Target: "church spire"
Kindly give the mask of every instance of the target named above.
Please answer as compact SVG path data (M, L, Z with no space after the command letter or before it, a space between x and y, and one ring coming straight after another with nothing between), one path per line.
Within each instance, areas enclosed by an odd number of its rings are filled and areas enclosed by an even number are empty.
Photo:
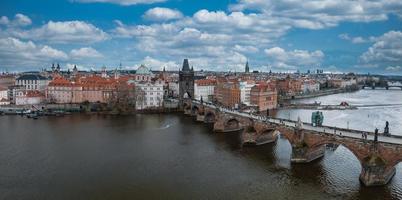
M249 73L249 66L248 59L245 66L245 72L248 73Z

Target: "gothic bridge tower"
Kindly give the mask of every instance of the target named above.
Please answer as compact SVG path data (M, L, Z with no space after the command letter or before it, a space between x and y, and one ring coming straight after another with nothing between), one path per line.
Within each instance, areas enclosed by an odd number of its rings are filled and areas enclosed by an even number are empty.
M179 99L180 107L183 107L184 101L187 100L185 99L190 100L194 98L194 71L192 67L190 70L188 59L184 59L182 68L179 72Z

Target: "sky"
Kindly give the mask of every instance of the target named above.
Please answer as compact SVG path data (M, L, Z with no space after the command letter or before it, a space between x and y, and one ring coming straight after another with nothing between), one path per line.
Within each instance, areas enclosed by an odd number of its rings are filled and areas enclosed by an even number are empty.
M402 0L396 0L231 0L1 0L0 5L0 71L16 72L49 68L54 63L60 63L62 69L71 69L75 65L82 70L99 69L104 66L109 69L115 69L121 65L125 69L136 69L139 65L144 64L154 70L178 70L184 58L188 58L196 70L230 71L234 72L244 71L245 62L249 62L251 70L282 72L289 72L322 69L327 72L342 73L350 72L379 74L402 75Z

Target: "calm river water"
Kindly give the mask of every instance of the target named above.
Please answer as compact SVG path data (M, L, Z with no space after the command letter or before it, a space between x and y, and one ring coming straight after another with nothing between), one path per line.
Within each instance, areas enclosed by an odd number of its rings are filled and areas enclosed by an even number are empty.
M398 165L396 175L388 186L368 188L361 185L358 179L361 168L358 161L349 150L341 146L335 151L327 151L323 159L307 164L294 165L290 163L291 146L285 139L279 139L276 143L257 147L240 148L238 134L213 134L211 128L188 117L178 114L168 115L102 116L73 115L59 118L51 117L33 120L17 116L0 116L0 199L120 199L310 199L402 199L402 166ZM390 119L392 130L401 130L401 107L366 109L354 111L337 111L325 112L325 122L343 124L345 119L350 120L350 127L365 128L373 123L364 119L370 114L370 119L379 120L383 116ZM351 102L355 99L360 103L376 101L402 101L401 91L361 91L353 94L334 95L316 98L323 103L345 101ZM311 112L293 111L291 118L299 112L308 119ZM288 115L280 111L278 115Z

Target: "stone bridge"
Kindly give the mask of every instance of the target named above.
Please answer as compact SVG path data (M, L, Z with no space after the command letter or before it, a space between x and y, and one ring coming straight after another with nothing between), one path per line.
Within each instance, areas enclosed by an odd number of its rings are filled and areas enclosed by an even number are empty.
M292 147L291 163L308 163L323 156L325 152L325 145L330 144L342 145L350 150L356 157L360 161L362 168L360 179L363 184L367 186L384 185L390 181L396 172L395 167L402 159L402 141L398 141L393 143L378 141L374 141L369 139L365 140L360 137L353 137L336 134L336 132L311 130L304 128L302 124L293 122L285 122L279 119L275 120L265 120L261 117L247 114L243 114L227 111L210 104L202 104L198 102L186 102L183 107L185 114L195 117L197 121L205 123L213 123L213 130L218 133L241 132L242 143L245 145L259 145L276 141L278 135L280 134L289 141Z

